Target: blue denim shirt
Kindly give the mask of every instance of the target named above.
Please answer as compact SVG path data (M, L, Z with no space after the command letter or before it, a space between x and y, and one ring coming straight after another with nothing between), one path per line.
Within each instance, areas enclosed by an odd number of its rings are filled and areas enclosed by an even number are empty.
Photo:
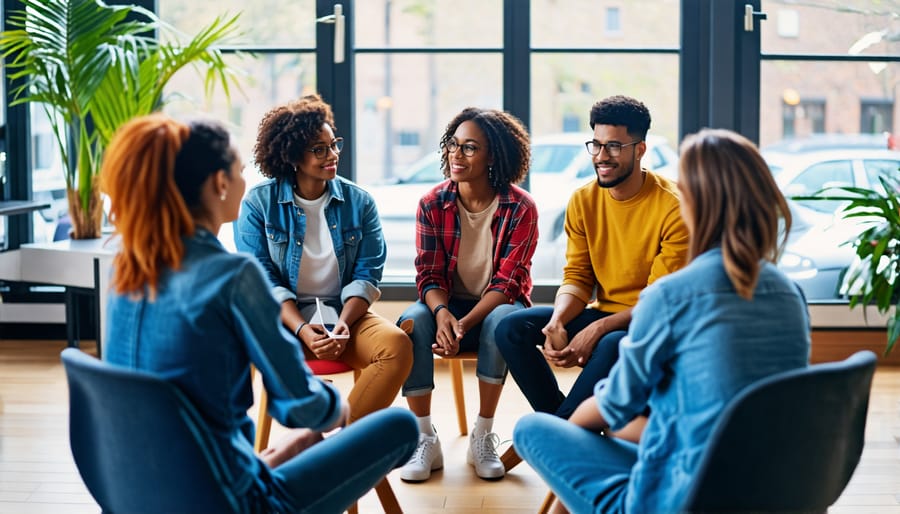
M218 444L218 449L226 465L224 480L244 504L243 512L265 512L291 509L287 497L265 464L253 452L254 424L246 412L254 402L249 370L251 361L261 373L270 399L269 411L282 425L322 430L331 426L340 414L340 395L334 387L314 377L304 363L303 354L292 335L280 326L280 306L275 300L258 265L250 257L228 253L210 231L198 229L194 237L185 238L185 254L180 269L163 272L155 299L110 292L104 358L114 364L156 373L179 387L199 410Z
M764 264L751 302L738 296L724 270L721 250L713 249L699 256L682 270L662 278L644 290L634 310L628 334L620 344L620 357L607 379L600 381L595 390L600 412L613 429L620 429L649 405L651 414L639 445L637 462L632 470L625 502L625 513L678 512L710 433L725 405L744 387L774 373L807 366L810 346L810 324L806 303L798 288L770 263Z
M303 209L294 204L292 186L289 182L270 179L255 185L246 195L242 203L240 215L234 226L236 248L240 251L253 254L261 264L273 288L274 295L279 304L290 299L296 299L296 289L306 229L306 217ZM357 185L341 177L327 181L331 197L324 210L339 267L342 303L352 297L361 297L371 305L381 296L377 286L381 279L386 258L386 247L376 206L371 196Z

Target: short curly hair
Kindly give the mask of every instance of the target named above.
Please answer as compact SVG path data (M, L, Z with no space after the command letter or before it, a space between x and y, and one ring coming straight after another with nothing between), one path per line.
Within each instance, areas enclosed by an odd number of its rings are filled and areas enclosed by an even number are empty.
M336 131L332 109L319 94L311 94L277 107L267 112L260 122L253 152L255 161L264 177L294 181L296 165L301 159L310 142L321 133L323 124L327 124Z
M446 145L453 137L458 127L465 121L472 121L478 125L487 139L489 151L493 157L491 185L496 191L505 191L510 184L517 184L523 180L527 174L530 165L531 155L529 136L524 124L516 117L502 110L467 107L454 117L448 124L440 140L441 152L441 168L445 178L449 178L449 160Z
M633 98L621 95L616 95L601 100L594 104L590 112L590 126L592 130L597 125L604 125L625 126L629 135L645 141L651 122L651 117L648 108L641 102Z

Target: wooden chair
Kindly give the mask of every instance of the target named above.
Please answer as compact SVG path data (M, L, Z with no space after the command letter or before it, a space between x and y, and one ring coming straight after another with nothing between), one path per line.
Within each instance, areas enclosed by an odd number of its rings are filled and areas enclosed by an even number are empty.
M477 352L462 352L454 356L446 357L441 357L441 359L446 360L450 367L451 378L460 435L464 436L468 434L466 409L463 382L463 367L464 361L477 361Z
M270 434L272 419L268 412L268 398L266 390L263 386L260 393L259 407L254 448L257 454L267 447ZM306 363L316 376L322 376L333 375L353 371L355 380L358 376L359 372L343 362L311 359L307 359ZM386 476L382 481L375 486L375 491L386 514L402 514L402 509ZM348 514L358 514L358 504L354 503L348 510ZM251 368L251 379L253 374L253 368Z

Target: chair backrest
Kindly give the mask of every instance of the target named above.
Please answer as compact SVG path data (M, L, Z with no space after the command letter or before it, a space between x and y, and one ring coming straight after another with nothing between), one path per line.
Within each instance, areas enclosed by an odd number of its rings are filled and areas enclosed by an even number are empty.
M105 513L156 513L239 512L238 501L224 485L227 470L203 420L186 397L173 385L153 375L110 365L70 347L61 353L69 385L69 420L70 444L76 465L88 489Z
M859 461L863 446L870 387L877 359L871 351L860 351L843 361L816 365L767 377L741 391L728 405L714 428L682 510L689 512L824 512L842 493Z

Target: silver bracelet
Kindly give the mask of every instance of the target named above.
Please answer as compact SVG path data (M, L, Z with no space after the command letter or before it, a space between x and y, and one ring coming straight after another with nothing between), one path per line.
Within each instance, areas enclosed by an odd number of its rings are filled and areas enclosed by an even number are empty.
M295 338L296 336L299 340L299 334L303 327L309 323L305 321L302 321L297 327L294 332Z

